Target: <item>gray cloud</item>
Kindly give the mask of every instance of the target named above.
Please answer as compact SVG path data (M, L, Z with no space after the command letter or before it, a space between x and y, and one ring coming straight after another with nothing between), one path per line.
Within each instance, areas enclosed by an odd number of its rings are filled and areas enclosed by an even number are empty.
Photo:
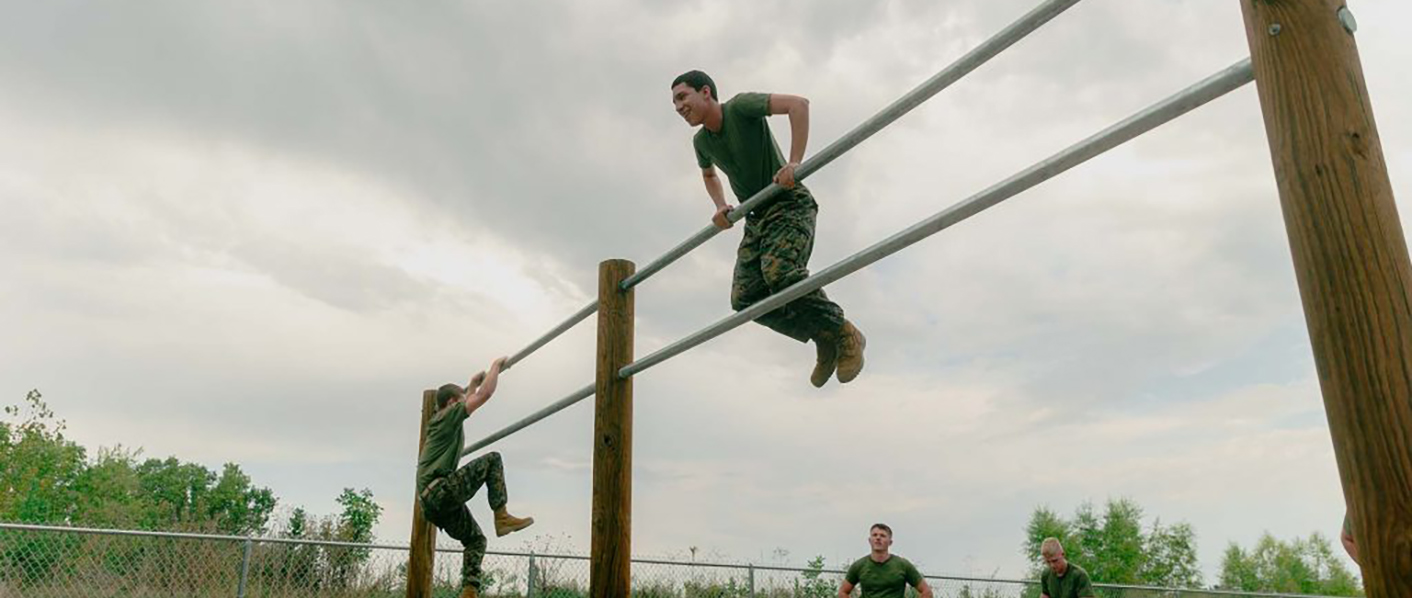
M623 2L399 6L376 4L251 5L239 10L183 2L120 7L58 2L12 6L0 26L0 128L0 231L9 260L0 263L0 312L13 343L0 343L0 385L11 397L40 386L84 443L146 445L150 454L242 463L292 503L330 502L342 486L372 487L389 508L380 536L404 538L417 393L518 348L595 294L596 262L611 255L646 261L703 226L710 211L689 154L689 131L669 109L667 82L685 68L708 68L726 89L795 92L812 98L814 152L1032 6L1030 2L663 3ZM801 560L819 552L837 562L863 550L857 530L880 518L895 522L909 554L933 571L1020 574L1019 526L1038 503L1067 512L1081 500L1129 494L1166 520L1191 520L1202 534L1203 564L1211 571L1226 539L1248 542L1266 528L1282 536L1334 529L1341 504L1253 88L1243 90L829 288L870 335L870 370L857 384L816 392L803 385L812 351L752 325L644 374L638 381L638 548L663 555L693 544L745 559L782 548ZM1165 1L1084 3L810 180L822 206L815 269L831 264L1245 55L1238 6ZM586 543L588 406L583 403L503 443L516 495L546 528ZM738 229L718 238L638 290L639 356L723 316ZM1388 26L1403 8L1372 0L1359 5L1361 50L1395 184L1412 168L1408 88L1393 77L1411 53ZM502 393L466 427L472 437L494 430L591 380L593 331L584 325L510 373Z

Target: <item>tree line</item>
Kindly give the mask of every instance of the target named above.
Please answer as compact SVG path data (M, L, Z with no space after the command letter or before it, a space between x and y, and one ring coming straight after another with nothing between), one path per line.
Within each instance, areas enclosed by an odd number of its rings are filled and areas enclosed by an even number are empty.
M1080 505L1068 519L1045 507L1036 508L1028 522L1021 550L1032 562L1031 574L1037 578L1044 566L1039 547L1045 537L1059 538L1069 559L1083 567L1095 583L1188 588L1207 588L1198 562L1196 532L1187 522L1165 526L1159 518L1144 528L1142 507L1130 499L1109 500L1100 513L1090 502ZM1363 596L1359 581L1336 555L1330 539L1316 531L1306 538L1278 539L1267 532L1252 547L1243 547L1232 541L1223 554L1219 576L1209 588L1255 592L1272 592L1340 596Z
M39 391L32 390L21 404L5 406L0 421L0 521L33 524L352 542L370 542L382 511L369 489L345 488L336 499L340 512L319 517L298 506L280 521L273 521L279 499L270 488L256 485L237 463L225 463L218 472L204 466L174 458L142 458L140 449L102 448L93 454L65 436L66 424L48 407ZM78 563L109 561L75 551L76 547L54 548L41 536L28 536L0 545L0 575L33 581L45 579ZM346 577L369 556L365 549L328 550L303 547L286 551L296 566L285 568L290 576L315 582ZM127 570L142 570L141 558L170 559L148 550L125 550L120 566ZM92 544L112 551L113 542Z

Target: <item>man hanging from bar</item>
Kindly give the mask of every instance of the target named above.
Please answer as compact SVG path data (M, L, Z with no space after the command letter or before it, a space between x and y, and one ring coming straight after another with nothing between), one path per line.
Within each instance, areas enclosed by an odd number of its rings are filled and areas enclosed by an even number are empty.
M464 545L461 598L477 598L481 580L481 565L487 545L487 539L470 513L467 503L483 485L487 487L489 506L494 510L494 523L497 536L503 536L530 526L534 518L516 518L506 510L507 496L501 456L496 452L487 453L457 468L464 444L463 422L492 397L506 359L502 357L494 361L487 373L483 371L476 374L464 389L454 383L441 386L436 395L436 412L429 421L423 449L419 458L417 474L417 490L425 518Z
M738 250L731 295L733 309L740 311L808 277L807 263L812 252L818 206L808 189L795 181L794 174L804 156L808 135L808 101L802 97L784 94L742 93L723 103L718 101L719 90L708 74L695 70L679 75L672 83L673 103L678 114L692 127L702 127L693 137L693 144L708 194L717 208L711 221L721 229L731 228L730 211L715 167L724 171L738 200L743 202L773 182L786 189L745 215L746 227ZM817 360L809 381L820 388L837 372L839 382L848 383L858 376L864 365L865 336L844 317L844 311L819 288L759 318L755 321L800 342L815 341ZM765 119L768 115L788 114L791 130L790 160L786 163Z

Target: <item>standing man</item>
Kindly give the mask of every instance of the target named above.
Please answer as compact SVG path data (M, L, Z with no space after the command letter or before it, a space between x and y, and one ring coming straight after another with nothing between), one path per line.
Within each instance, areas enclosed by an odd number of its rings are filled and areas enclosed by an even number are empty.
M1047 567L1041 575L1041 598L1095 598L1095 593L1086 570L1066 560L1062 546L1056 538L1050 537L1043 540L1041 547L1041 555Z
M436 412L429 421L423 450L420 454L417 473L417 490L425 518L463 544L462 587L461 598L477 598L481 582L481 565L488 541L465 504L484 484L488 489L488 503L493 510L496 535L501 536L526 528L533 523L533 518L516 518L506 511L507 496L501 457L497 452L490 452L457 469L464 441L462 423L494 395L500 371L506 360L503 356L493 363L489 371L476 373L464 390L456 384L445 384L437 390Z
M694 70L678 76L672 83L673 103L678 114L692 127L702 127L693 137L693 145L708 195L716 207L712 222L721 229L731 228L730 211L715 167L724 171L737 198L741 203L774 182L786 189L747 214L745 231L738 250L731 295L732 308L739 311L808 277L807 264L812 251L818 206L807 188L795 181L795 172L806 151L809 118L808 101L802 97L782 94L742 93L721 104L717 86L706 73ZM844 315L844 311L819 288L759 318L755 321L800 342L815 341L817 360L809 381L820 388L836 373L840 383L850 382L863 370L865 337ZM790 158L786 163L765 119L768 115L788 114L791 130Z
M855 586L861 584L861 598L904 598L907 584L913 586L922 598L932 598L932 590L911 562L904 558L890 553L890 547L893 541L891 527L882 523L877 523L870 528L869 541L871 550L869 555L859 559L850 566L838 593L838 598L849 598Z

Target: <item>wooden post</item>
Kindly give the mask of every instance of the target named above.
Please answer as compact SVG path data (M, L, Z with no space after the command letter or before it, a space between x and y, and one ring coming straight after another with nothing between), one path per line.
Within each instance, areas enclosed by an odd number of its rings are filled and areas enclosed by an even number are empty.
M591 555L589 593L590 598L622 598L630 595L632 410L632 380L618 378L618 370L632 361L634 329L634 292L619 290L619 283L636 271L633 262L625 260L608 260L600 263L596 386L591 537Z
M407 570L407 598L428 598L432 597L434 553L436 534L436 528L424 518L419 498L414 493L413 508L413 516L409 558ZM427 425L434 411L436 390L425 390L423 395L418 456L424 447L426 439Z
M1288 236L1345 497L1362 566L1365 588L1370 598L1412 597L1412 266L1394 200L1354 38L1355 23L1343 0L1240 0Z

